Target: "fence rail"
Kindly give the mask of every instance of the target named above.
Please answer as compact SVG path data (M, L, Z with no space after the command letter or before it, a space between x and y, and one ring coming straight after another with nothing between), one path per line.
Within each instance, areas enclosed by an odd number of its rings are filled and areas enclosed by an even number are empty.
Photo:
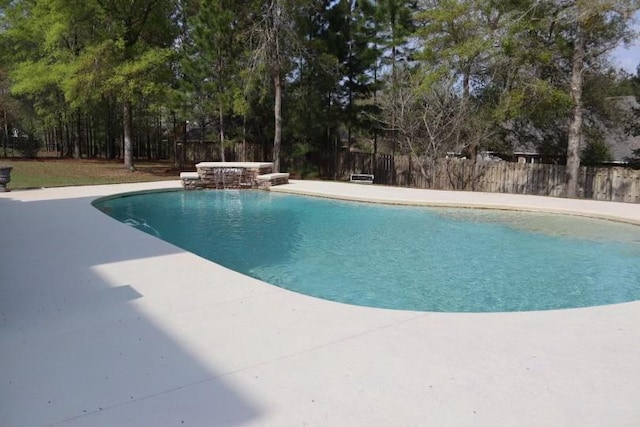
M468 160L454 158L431 161L416 159L409 156L374 155L365 153L342 152L338 155L327 153L320 161L324 174L329 177L347 179L351 173L375 174L375 183L379 184L443 190L460 190L563 197L565 193L565 166L561 165L479 161L475 164ZM640 203L640 170L619 167L603 168L581 167L579 177L579 197L586 199ZM219 144L214 142L201 143L189 141L178 147L178 156L184 165L193 165L200 161L219 160ZM226 150L224 158L228 161L262 161L271 158L270 145L238 144ZM287 159L283 157L284 169L288 167Z
M565 193L565 173L566 169L565 165L534 164L503 162L488 162L480 161L475 164L463 159L446 159L435 161L425 161L405 156L374 155L358 153L348 153L343 163L343 176L353 173L374 173L375 183L419 188L445 190L460 190L520 194L552 196L562 197ZM586 199L640 203L640 170L618 167L605 168L581 167L579 177L579 197Z

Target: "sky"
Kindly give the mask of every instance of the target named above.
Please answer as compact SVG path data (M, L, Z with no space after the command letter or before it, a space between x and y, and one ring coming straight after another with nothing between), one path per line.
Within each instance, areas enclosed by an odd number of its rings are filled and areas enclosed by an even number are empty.
M634 43L627 47L619 46L612 54L612 58L617 67L618 68L622 68L629 73L636 74L636 70L640 62L640 38L637 38ZM634 30L640 34L640 12L638 12L634 15L635 21L633 26Z
M612 55L613 60L617 67L615 68L622 68L626 71L632 74L636 74L636 70L640 62L640 40L636 40L636 42L632 45L627 48L623 47L620 47L615 50Z

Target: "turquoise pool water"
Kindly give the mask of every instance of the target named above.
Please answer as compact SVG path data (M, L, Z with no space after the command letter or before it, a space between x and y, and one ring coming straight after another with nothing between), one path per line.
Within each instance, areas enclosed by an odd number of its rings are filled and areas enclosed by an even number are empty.
M179 191L136 195L97 201L96 207L125 223L234 270L290 290L330 300L359 305L397 309L448 312L494 312L543 310L612 304L640 299L640 226L558 215L485 210L403 207L338 201L257 191Z

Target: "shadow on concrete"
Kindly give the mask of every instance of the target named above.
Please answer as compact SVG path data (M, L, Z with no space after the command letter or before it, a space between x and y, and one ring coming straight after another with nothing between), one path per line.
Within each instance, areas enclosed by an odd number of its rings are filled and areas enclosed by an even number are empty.
M106 264L134 262L141 259L181 253L177 248L131 229L106 216L90 205L91 198L20 202L18 194L0 199L0 426L77 425L205 425L232 426L245 423L260 416L260 409L222 378L225 372L217 372L162 328L157 321L139 309L136 302L145 297L133 282L111 283L95 268Z

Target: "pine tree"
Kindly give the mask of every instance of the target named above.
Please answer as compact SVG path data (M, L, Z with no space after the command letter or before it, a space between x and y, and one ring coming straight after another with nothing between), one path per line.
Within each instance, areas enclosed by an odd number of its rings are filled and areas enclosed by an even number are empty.
M183 62L184 77L196 99L203 118L217 116L221 160L225 161L225 119L232 111L234 94L239 80L233 77L239 73L238 57L239 51L237 44L239 40L238 27L238 21L235 17L242 13L242 2L238 2L226 0L201 0L197 6L197 12L189 19L190 35L189 46L186 46ZM202 123L203 129L207 123Z
M397 94L400 81L398 77L398 62L407 63L410 59L412 49L407 39L415 32L415 14L418 9L418 1L408 0L379 0L368 2L373 6L378 28L378 39L382 42L380 47L385 52L384 59L385 65L390 66L389 89L393 98ZM397 136L394 112L390 126L392 135L393 153L395 154L397 147Z
M283 88L286 82L285 76L292 63L294 57L303 55L303 45L300 40L295 25L298 13L303 9L305 2L290 0L269 0L259 3L253 24L250 29L250 36L248 45L250 50L250 72L265 75L273 86L273 106L274 124L273 155L274 171L280 171L283 120L282 114Z

